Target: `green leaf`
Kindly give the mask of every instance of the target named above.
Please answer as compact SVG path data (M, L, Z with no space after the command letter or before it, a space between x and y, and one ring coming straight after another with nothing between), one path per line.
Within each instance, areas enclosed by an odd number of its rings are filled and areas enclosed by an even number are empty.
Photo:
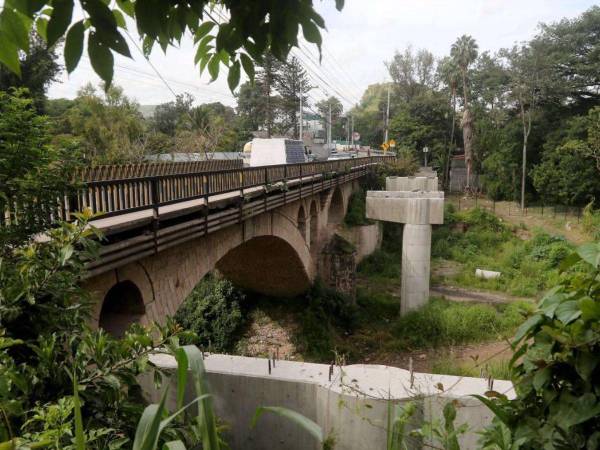
M336 8L339 12L340 11L342 10L344 6L345 0L335 0Z
M95 32L91 32L88 41L88 54L90 58L91 64L94 70L106 84L106 87L110 86L112 80L114 68L114 58L109 48L100 40Z
M297 412L287 408L281 407L262 406L257 409L251 423L251 427L255 427L258 420L265 412L270 412L285 418L295 423L300 426L318 440L319 443L323 443L323 432L321 427L312 420Z
M47 29L47 40L48 46L52 46L57 42L59 38L63 36L72 20L73 6L73 0L53 0L53 10Z
M163 450L186 450L186 448L184 444L181 440L176 440L178 441L172 441L168 442L163 445Z
M38 18L36 21L36 30L39 35L45 40L47 41L47 30L48 20L44 18Z
M497 401L491 400L483 396L479 395L472 395L472 397L476 398L486 405L494 414L498 419L508 426L511 425L509 416L505 410L501 408Z
M583 297L579 302L579 306L581 310L582 314L582 318L586 321L600 321L600 302L596 301L589 297Z
M302 23L303 34L305 39L309 42L317 44L320 52L322 42L322 38L319 29L309 18Z
M581 315L581 311L579 308L579 303L575 300L571 300L562 302L556 309L556 315L557 319L566 324L570 323Z
M533 386L536 391L540 392L549 381L550 381L552 372L550 365L543 368L544 369L537 370L533 378Z
M155 450L159 437L161 420L165 409L165 402L168 390L166 388L163 393L159 404L153 404L149 405L145 408L136 428L135 438L133 444L133 450Z
M220 55L216 52L211 58L208 64L208 70L211 77L212 81L216 80L218 77L219 71L219 67L221 60Z
M215 23L211 21L208 21L201 24L194 33L194 43L196 43L206 36L212 29L215 25Z
M543 316L539 314L535 314L525 321L517 330L513 339L513 345L517 343L522 340L525 335L527 334L543 320Z
M135 14L135 10L134 5L130 0L117 0L117 4L120 9L126 14L132 18L134 18Z
M175 357L178 365L177 368L177 408L182 408L183 403L187 381L188 363L187 356L183 348L178 348L175 352Z
M74 410L75 432L75 446L76 450L85 450L85 438L83 424L79 394L78 392L79 390L77 379L75 375L73 377L73 392Z
M241 62L245 72L253 83L255 75L254 64L252 60L249 56L244 53L243 52L240 56Z
M84 28L83 21L79 21L72 26L69 30L66 37L64 50L65 66L69 74L77 67L83 51L84 37Z
M20 60L19 62L18 53L19 49L14 45L0 32L0 42L2 42L2 45L0 45L0 63L6 66L9 70L15 74L20 77L21 75Z
M595 268L599 268L600 264L600 243L589 243L581 246L576 249L577 252L582 259L593 266Z
M125 28L126 28L126 21L123 15L120 10L114 9L113 8L112 13L115 18L116 23L118 27Z
M127 43L125 39L119 31L115 31L106 33L103 37L103 41L111 48L124 56L131 58L131 54Z
M31 21L22 15L9 8L4 8L0 15L0 28L4 34L4 38L9 40L8 41L13 45L27 52L29 48L29 29L31 25ZM5 45L4 40L1 45Z
M235 61L231 67L230 67L228 75L228 84L231 91L233 92L238 85L240 80L240 63L239 61Z
M597 366L599 361L598 356L592 353L584 351L579 350L577 354L575 362L575 366L576 370L581 377L585 381L590 381L592 373Z

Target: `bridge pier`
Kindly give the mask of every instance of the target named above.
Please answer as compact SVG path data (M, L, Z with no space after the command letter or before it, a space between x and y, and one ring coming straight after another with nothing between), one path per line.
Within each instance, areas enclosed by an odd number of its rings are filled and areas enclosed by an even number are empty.
M403 224L401 292L401 316L426 304L429 298L430 263L431 247L431 224L443 224L443 217L444 193L437 190L437 178L415 177L387 177L386 182L387 191L371 191L367 192L366 207L367 218ZM389 190L390 188L404 190Z

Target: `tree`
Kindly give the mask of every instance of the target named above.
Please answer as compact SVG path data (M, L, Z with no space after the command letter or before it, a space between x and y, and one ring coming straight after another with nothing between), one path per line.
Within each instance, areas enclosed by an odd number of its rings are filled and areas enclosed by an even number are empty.
M450 168L452 151L454 150L455 146L456 111L456 104L457 92L460 76L460 72L457 64L452 58L446 57L439 63L438 68L439 77L443 83L447 86L450 94L450 100L452 111L452 116L449 142L445 160L443 182L445 189L449 188L450 176Z
M172 46L179 47L182 37L188 33L193 36L196 47L195 63L199 64L201 73L207 68L212 79L217 79L221 64L229 69L228 82L232 91L239 85L241 66L252 80L254 73L254 60L259 59L266 52L271 52L279 61L284 61L292 47L298 45L297 34L301 26L305 40L320 47L322 40L320 32L325 26L323 18L315 11L311 0L302 0L289 3L283 9L280 4L262 0L252 0L243 7L224 1L195 0L174 3L150 0L119 0L116 4L99 1L78 0L78 4L86 18L75 22L73 12L76 0L44 0L38 1L6 0L0 16L0 40L4 49L0 54L0 62L20 77L19 51L30 52L27 35L34 26L51 47L65 36L65 67L70 74L77 66L83 53L83 45L87 36L87 52L94 70L104 81L107 88L111 85L114 69L114 52L131 58L130 49L122 33L126 28L125 14L135 20L138 33L143 42L144 56L149 56L155 43L165 51ZM336 8L341 11L345 0L336 0ZM224 8L225 18L221 16L218 7Z
M262 95L265 88L257 78L252 82L248 81L241 85L236 95L237 103L237 113L241 123L241 127L245 130L250 131L256 131L265 126L267 122L266 117L267 101L267 97Z
M70 182L77 162L77 153L74 147L59 147L51 145L50 123L47 117L38 115L33 103L26 90L20 89L9 93L0 91L0 211L2 215L0 222L0 261L3 254L36 233L42 232L49 227L52 221L52 215L57 213L51 207L57 203L57 199L67 195L71 190Z
M460 70L462 79L464 104L463 107L463 116L461 124L463 129L463 140L465 159L467 170L466 188L470 190L470 182L472 166L473 148L473 141L474 137L473 132L473 116L469 107L469 90L467 84L469 66L477 59L478 45L472 37L467 35L463 35L452 45L450 53Z
M511 98L518 108L522 129L522 163L521 186L521 209L525 209L525 191L527 168L527 146L533 123L533 117L539 105L540 100L547 87L548 82L543 54L530 46L515 46L510 50L503 50L501 53L506 60Z
M270 139L279 107L279 98L275 96L275 87L281 68L281 61L279 61L268 51L262 58L259 64L256 80L257 86L262 87L261 94L265 100L264 104L265 118L265 126L267 133L267 137Z
M35 32L31 32L29 36L29 52L19 54L19 62L21 69L21 73L20 77L0 64L0 91L7 91L12 87L21 87L26 88L34 101L35 108L42 114L45 110L46 92L49 85L56 80L61 68L57 62L58 56L54 47L49 48L45 41Z
M178 126L183 119L183 116L189 113L192 107L193 101L193 97L188 93L176 95L176 100L169 102L157 105L153 113L152 126L156 131L167 135L173 137Z
M331 125L331 129L332 139L343 137L343 124L342 122L343 106L340 100L334 96L330 96L329 98L322 100L315 105L322 119L324 128L327 130L330 125ZM329 123L329 109L331 105L331 124Z
M117 86L113 86L107 90L101 90L102 94L98 94L96 89L89 83L79 91L73 107L67 111L66 117L70 130L70 134L80 140L83 147L84 157L87 161L95 163L107 163L128 162L140 160L147 153L147 149L142 145L144 141L145 125L137 103L123 94L123 90Z
M301 96L305 106L309 97L307 95L312 88L311 84L306 72L300 63L297 58L293 57L280 67L278 73L274 81L274 86L281 98L280 103L281 112L284 119L281 125L282 130L282 134L287 134L291 128L293 136L299 137L299 104Z
M419 49L415 55L411 46L409 45L403 53L396 52L392 60L385 63L396 90L401 99L406 102L410 102L416 95L424 89L430 89L434 87L435 79L435 60L432 53L425 49Z

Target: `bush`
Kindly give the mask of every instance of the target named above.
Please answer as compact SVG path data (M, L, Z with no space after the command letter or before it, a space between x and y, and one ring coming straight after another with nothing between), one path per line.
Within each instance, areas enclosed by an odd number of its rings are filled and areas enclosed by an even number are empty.
M401 272L401 262L400 255L379 249L361 261L357 269L360 274L368 276L391 278L399 279Z
M332 352L334 348L333 341L335 328L347 331L354 327L357 317L357 309L353 302L347 296L327 287L322 282L317 281L306 296L307 305L301 317L302 331L300 335L301 343L305 350L306 355L319 361L331 361L334 356Z
M193 332L196 336L185 339L190 343L215 352L223 352L229 350L234 343L237 332L243 323L241 307L245 299L245 295L228 280L215 278L210 275L198 284L180 307L174 318L183 328Z
M361 188L360 190L353 192L349 200L348 209L344 221L347 226L356 226L369 225L375 222L366 218L366 192Z

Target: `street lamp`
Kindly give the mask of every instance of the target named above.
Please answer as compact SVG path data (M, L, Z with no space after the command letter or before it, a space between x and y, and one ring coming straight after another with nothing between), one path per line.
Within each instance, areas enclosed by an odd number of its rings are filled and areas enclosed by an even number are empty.
M429 149L426 145L422 150L424 154L424 167L427 167L427 154L429 151Z

